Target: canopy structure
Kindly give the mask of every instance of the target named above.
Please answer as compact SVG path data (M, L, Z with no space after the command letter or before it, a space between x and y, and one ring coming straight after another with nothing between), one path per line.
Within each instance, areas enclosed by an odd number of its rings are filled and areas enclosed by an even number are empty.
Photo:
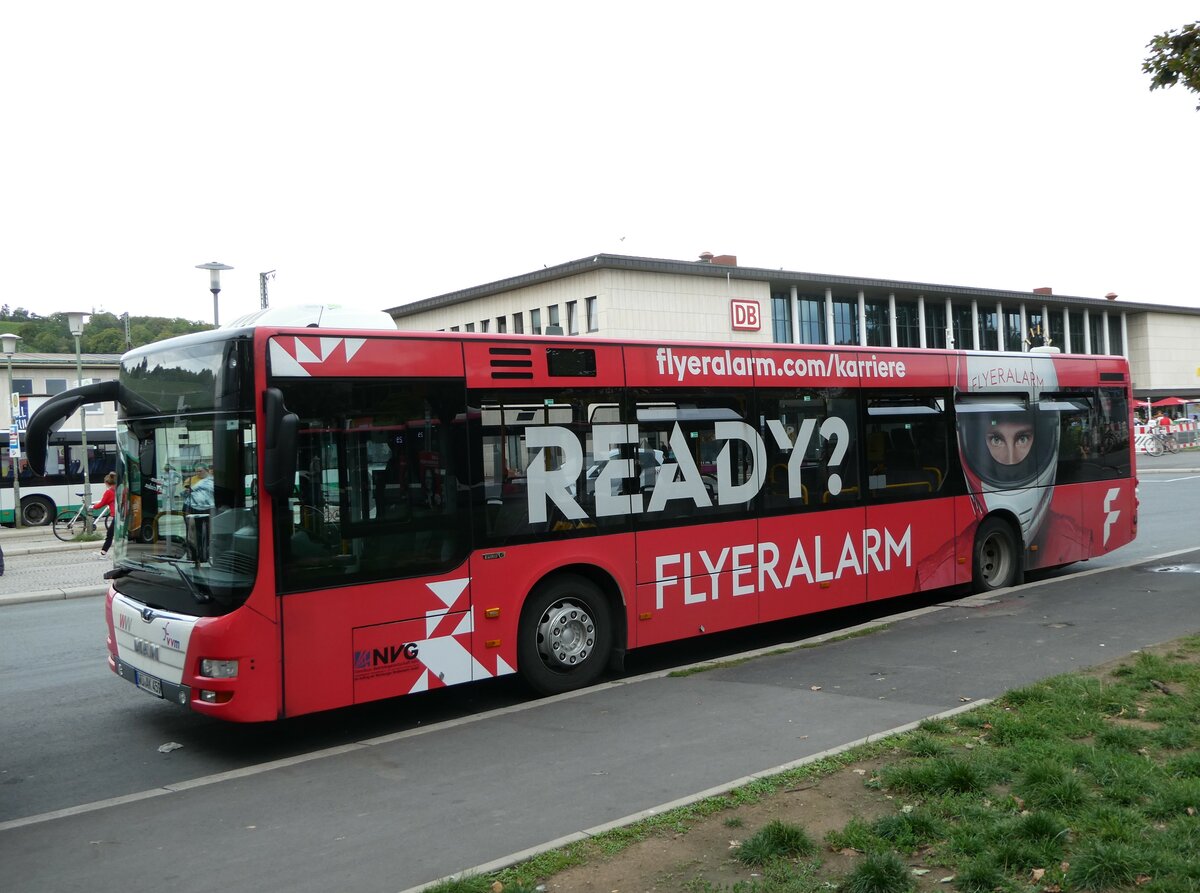
M1156 408L1167 407L1174 407L1186 405L1189 401L1176 397L1167 397L1160 400L1152 402L1151 406Z

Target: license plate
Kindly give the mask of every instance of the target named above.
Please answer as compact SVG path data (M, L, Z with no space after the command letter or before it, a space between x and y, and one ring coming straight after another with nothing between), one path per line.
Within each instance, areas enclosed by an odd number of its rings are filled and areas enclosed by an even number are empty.
M163 697L161 680L157 678L138 671L136 673L136 683L139 688L159 698Z

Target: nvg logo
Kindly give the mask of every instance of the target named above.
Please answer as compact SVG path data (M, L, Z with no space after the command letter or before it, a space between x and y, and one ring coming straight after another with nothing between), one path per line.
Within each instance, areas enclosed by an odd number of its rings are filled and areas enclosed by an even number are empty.
M374 667L391 665L403 661L411 661L417 659L419 651L418 644L414 642L398 644L374 649L356 650L353 655L354 669L357 671L366 670Z

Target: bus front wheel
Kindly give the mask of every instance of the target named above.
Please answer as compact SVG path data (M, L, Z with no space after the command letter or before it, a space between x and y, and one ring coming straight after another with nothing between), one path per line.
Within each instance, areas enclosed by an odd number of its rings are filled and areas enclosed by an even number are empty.
M989 517L981 523L976 533L973 560L973 584L976 592L986 592L1014 585L1018 582L1020 567L1020 557L1017 540L1012 527L1002 519Z
M583 687L595 681L604 670L612 649L612 623L608 603L600 589L587 579L573 574L561 574L533 590L522 612L518 643L518 668L526 682L539 693L550 695Z

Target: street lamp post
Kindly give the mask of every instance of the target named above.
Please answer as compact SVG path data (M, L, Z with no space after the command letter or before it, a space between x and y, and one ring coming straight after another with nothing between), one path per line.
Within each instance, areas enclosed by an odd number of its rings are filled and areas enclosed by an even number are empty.
M232 266L225 265L218 262L214 261L206 264L196 265L196 269L205 269L210 271L210 290L213 296L214 310L214 326L219 326L218 296L220 291L220 272L223 270L233 270Z
M90 512L92 504L90 484L90 467L86 427L86 405L80 405L80 436L82 452L81 469L83 473L83 497L89 511L85 513L85 534L90 535L93 531L93 523ZM80 340L83 330L86 314L79 312L68 312L67 317L69 331L74 336L77 371L77 384L82 387L82 365Z
M7 361L7 374L10 416L10 456L13 496L14 520L14 529L22 528L22 519L19 474L19 429L14 401L18 399L14 393L13 384L12 358L21 336L5 332L0 338ZM17 450L11 449L15 441Z

